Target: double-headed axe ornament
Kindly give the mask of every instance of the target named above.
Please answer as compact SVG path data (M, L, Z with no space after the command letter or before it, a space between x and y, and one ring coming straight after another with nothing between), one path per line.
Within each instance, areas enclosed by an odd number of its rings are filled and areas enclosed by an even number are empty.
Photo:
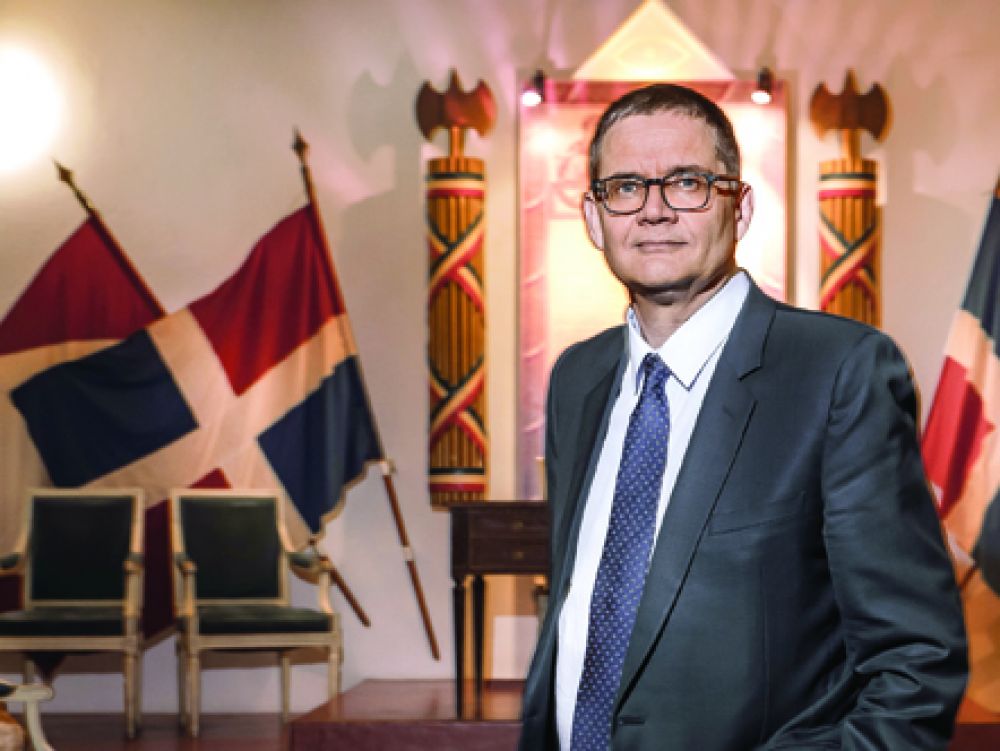
M832 94L822 82L814 90L810 103L810 118L817 135L822 138L830 129L838 130L841 135L845 158L856 159L860 157L860 131L867 130L876 141L882 141L887 134L891 123L891 111L889 99L883 88L877 82L863 95L859 93L854 72L851 68L846 73L842 93Z
M440 127L449 132L449 157L457 157L463 155L465 131L471 128L476 130L482 138L492 129L496 116L496 106L491 90L481 79L470 93L462 91L457 72L452 68L448 89L442 94L425 81L416 98L416 117L420 130L429 142Z

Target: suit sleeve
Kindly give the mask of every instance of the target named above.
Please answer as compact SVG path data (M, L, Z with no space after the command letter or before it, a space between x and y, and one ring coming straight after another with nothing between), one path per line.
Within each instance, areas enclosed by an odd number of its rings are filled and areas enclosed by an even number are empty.
M556 469L558 457L556 436L557 428L557 393L559 372L563 361L564 354L555 363L551 368L546 403L545 442L544 452L545 460L545 498L550 501L557 497L556 478Z
M842 616L849 662L862 689L840 732L842 749L946 749L967 677L967 654L961 606L937 516L924 475L915 428L916 398L905 360L888 338L874 332L863 337L842 363L834 386L823 453L824 533L836 600Z
M545 439L545 499L547 500L550 517L550 583L557 580L560 575L561 549L557 539L565 510L558 481L559 475L559 448L560 412L559 407L560 393L560 377L564 370L564 365L568 350L561 354L554 364L550 372L546 406Z

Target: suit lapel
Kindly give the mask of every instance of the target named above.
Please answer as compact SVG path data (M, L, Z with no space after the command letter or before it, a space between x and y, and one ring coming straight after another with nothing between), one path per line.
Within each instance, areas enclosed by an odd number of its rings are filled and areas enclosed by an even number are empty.
M658 536L631 640L625 659L619 693L619 701L631 687L669 616L685 579L708 519L720 494L740 446L755 405L755 398L742 378L760 367L763 347L776 305L752 284L747 299L730 335L708 389Z
M561 575L553 594L563 591L575 561L576 541L583 510L598 460L617 392L625 367L626 359L623 346L604 367L596 371L598 379L582 398L581 416L578 434L570 438L575 445L570 481L564 502L572 505L572 512L563 515L562 526L556 539L563 541Z
M591 479L594 473L615 397L625 366L624 330L620 327L618 336L611 335L609 344L597 348L596 356L588 358L570 373L566 374L568 395L564 395L571 405L579 405L580 421L575 421L558 436L561 445L570 447L569 468L560 467L560 476L568 480L565 491L549 501L554 506L561 504L567 507L553 535L553 574L550 580L550 604L538 641L533 663L548 667L530 671L525 687L525 707L532 707L534 712L543 712L554 722L551 711L554 680L558 615L575 560L577 535Z

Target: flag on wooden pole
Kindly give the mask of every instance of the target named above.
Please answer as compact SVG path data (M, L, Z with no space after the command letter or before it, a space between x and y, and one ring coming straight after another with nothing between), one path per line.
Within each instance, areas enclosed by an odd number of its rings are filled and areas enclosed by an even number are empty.
M92 346L83 356L44 364L11 384L10 398L52 483L62 487L142 487L149 499L165 499L172 488L192 486L274 488L287 500L288 543L299 548L316 539L351 484L360 478L369 462L380 462L409 571L435 658L437 648L409 544L363 381L351 330L308 178L308 204L281 220L258 241L238 271L213 291L179 311L158 319L107 347ZM156 607L170 611L169 586L160 597L148 590L143 619ZM337 582L364 625L368 620L339 576ZM303 158L305 145L297 139L296 149Z
M116 342L163 315L161 307L96 212L90 209L90 215L51 255L0 322L0 387L7 395L32 376L52 366L78 358ZM0 401L0 551L11 552L23 523L23 507L28 487L51 484L43 462L27 432L25 423L8 397ZM145 525L147 540L162 539L164 562L162 579L169 573L165 565L167 521L164 509L149 509ZM18 607L20 582L7 577L0 581L0 611ZM164 618L157 618L157 631L171 620L168 601ZM146 587L156 586L157 577L146 575ZM146 545L155 549L156 543Z
M969 634L971 671L968 696L990 710L1000 712L1000 577L1000 379L1000 186L998 182L962 305L955 316L947 342L944 363L923 437L922 452L928 476L936 492L941 516L956 560Z
M337 505L347 485L381 454L360 384L355 349L334 275L311 215L311 206L288 215L264 235L235 274L210 293L181 310L156 321L118 343L81 358L43 370L13 390L11 395L56 486L138 486L151 498L166 498L171 488L190 486L212 475L233 486L282 489L290 502L292 543L302 547Z

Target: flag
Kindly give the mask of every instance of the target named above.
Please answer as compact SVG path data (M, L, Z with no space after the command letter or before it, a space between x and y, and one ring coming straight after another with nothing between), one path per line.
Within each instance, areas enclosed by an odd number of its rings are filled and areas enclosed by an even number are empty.
M968 696L989 710L1000 712L1000 625L1000 433L1000 347L1000 186L998 182L963 302L952 323L946 347L944 363L922 441L922 451L927 474L937 494L939 510L956 561L966 616L970 648L971 671Z
M122 251L95 215L89 218L51 255L0 323L0 386L7 395L25 381L50 366L88 354L121 339L160 317L164 312ZM0 400L0 554L12 552L23 524L23 508L27 487L51 484L21 417L8 397ZM20 582L12 578L0 579L0 611L18 608ZM147 533L167 539L166 515L160 520L154 515L147 519Z
M165 497L171 488L202 484L282 490L290 506L286 515L292 545L303 546L337 507L349 483L361 476L368 462L384 458L362 381L349 319L312 202L281 220L259 240L236 273L209 294L107 348L40 372L12 391L12 398L54 483L61 486L139 486L152 498Z

